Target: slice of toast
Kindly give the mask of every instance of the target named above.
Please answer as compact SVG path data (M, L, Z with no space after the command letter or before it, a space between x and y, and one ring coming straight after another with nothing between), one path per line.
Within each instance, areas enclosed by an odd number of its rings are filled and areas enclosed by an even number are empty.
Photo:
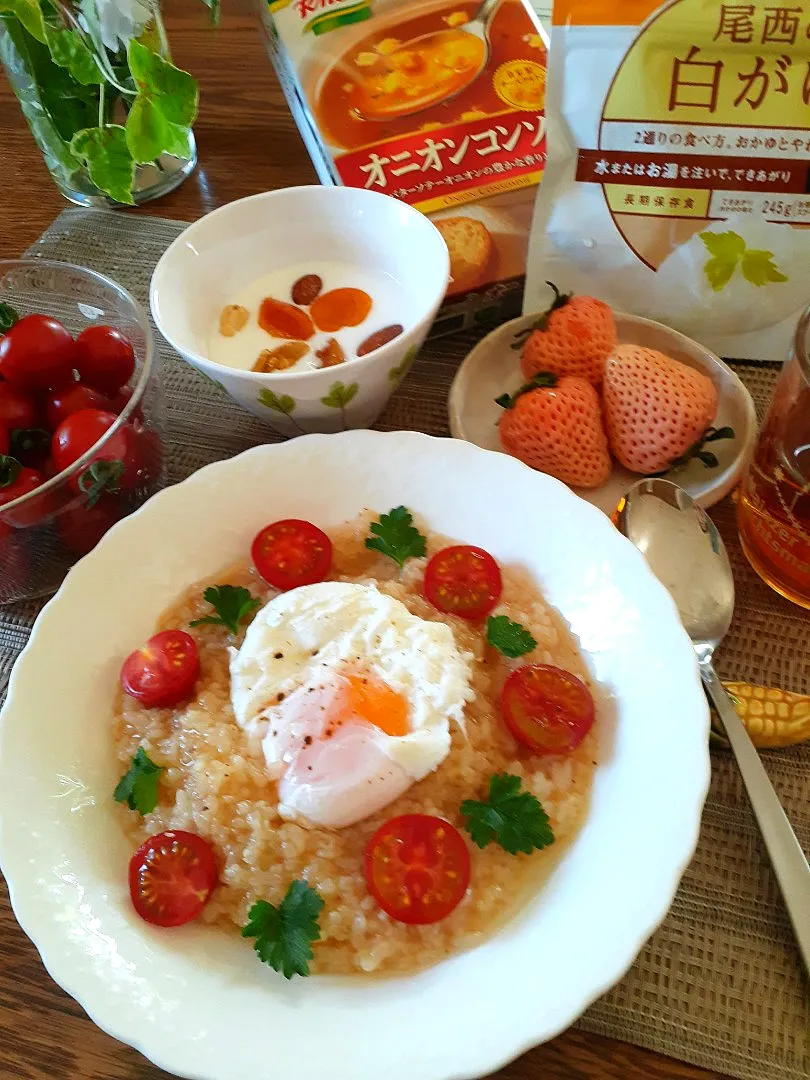
M493 252L493 244L490 232L480 221L470 217L455 216L432 220L446 241L450 257L451 282L448 288L448 295L471 289L480 284Z

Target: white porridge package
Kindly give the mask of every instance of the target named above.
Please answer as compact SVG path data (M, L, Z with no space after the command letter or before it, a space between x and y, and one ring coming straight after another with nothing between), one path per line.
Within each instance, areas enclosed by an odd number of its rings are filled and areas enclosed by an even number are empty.
M546 308L549 280L563 290L594 294L618 309L662 321L729 357L781 360L786 354L798 315L810 296L810 4L756 0L732 4L701 0L556 0L553 16L547 107L549 138L546 172L538 194L530 248L525 312Z

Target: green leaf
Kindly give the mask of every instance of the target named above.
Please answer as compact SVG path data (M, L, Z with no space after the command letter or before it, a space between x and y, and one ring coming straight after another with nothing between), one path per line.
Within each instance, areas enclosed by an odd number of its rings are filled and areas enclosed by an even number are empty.
M202 0L210 10L211 23L215 26L218 26L220 22L220 0Z
M121 492L121 482L126 470L124 461L119 459L102 459L93 461L79 476L78 485L80 489L87 497L87 506L93 507L104 493L117 494Z
M704 273L711 288L717 292L721 291L731 279L745 251L745 240L732 230L724 233L704 232L699 235L711 257L704 265Z
M149 97L158 108L166 120L173 124L190 129L196 117L198 102L198 87L194 78L136 40L129 40L127 54L130 71L139 94Z
M332 384L329 392L325 397L321 398L321 402L325 407L344 409L355 397L359 389L359 384L353 383L347 387L341 382L336 382Z
M6 333L20 318L19 313L10 305L0 301L0 335Z
M286 416L291 416L296 407L296 402L290 395L278 395L270 389L264 388L260 390L258 399L259 403L269 408Z
M136 98L128 114L125 125L127 145L132 156L137 163L145 163L153 161L163 153L167 153L177 157L184 157L190 155L189 128L182 127L167 120L158 103L152 98L140 93Z
M96 122L98 115L98 89L79 86L65 70L55 64L47 47L26 31L17 19L8 15L0 15L0 59L11 77L22 112L43 155L47 167L56 180L70 187L90 189L84 165L71 150L70 141L75 132Z
M67 70L73 79L82 85L101 84L104 80L94 56L79 34L74 29L57 29L46 24L45 29L46 42L52 58L58 66Z
M247 588L225 584L221 586L211 586L205 589L203 597L217 612L217 616L207 616L190 622L192 627L204 624L221 625L227 627L234 636L239 632L239 623L260 605L260 599L254 598Z
M770 282L779 283L787 281L788 277L779 271L773 260L773 253L765 250L747 250L743 256L741 270L745 279L755 286L761 287Z
M388 376L390 382L397 382L407 374L419 350L417 346L411 346L407 351L401 363L390 370Z
M474 843L480 848L484 848L493 840L511 854L522 852L529 854L536 849L542 849L555 841L548 817L536 797L530 793L521 791L521 779L517 776L504 773L492 775L490 782L489 795L487 801L465 800L461 805L461 813L466 819L466 827Z
M423 557L426 552L426 539L413 524L412 514L403 505L380 516L379 521L371 523L370 530L373 535L365 539L365 548L378 551L394 560L402 568L406 560L411 557Z
M14 457L10 455L0 455L0 488L8 487L14 484L19 477L22 467L21 463Z
M487 621L487 639L489 643L507 657L516 658L524 655L536 648L537 642L528 630L520 624L511 620L506 616L490 616Z
M113 796L116 802L126 802L130 809L145 815L154 811L158 801L159 774L164 770L150 759L143 747L139 747L128 770L121 778L115 789Z
M0 0L0 15L8 14L16 17L29 34L33 36L39 42L44 44L46 40L46 29L41 9L37 0Z
M135 162L127 146L125 129L118 125L107 125L103 127L86 128L76 133L71 142L71 148L76 155L85 161L91 179L97 187L119 203L134 205L132 193L135 170Z
M255 939L253 947L260 959L289 980L296 974L303 976L309 975L309 963L313 955L311 944L321 938L318 917L324 906L324 901L316 891L300 880L294 880L289 887L279 908L263 900L259 900L250 907L247 924L242 931L242 937Z

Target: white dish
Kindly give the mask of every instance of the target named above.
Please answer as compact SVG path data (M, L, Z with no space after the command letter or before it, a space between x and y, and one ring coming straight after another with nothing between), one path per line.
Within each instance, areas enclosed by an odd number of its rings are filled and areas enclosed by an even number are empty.
M708 375L718 389L718 412L714 423L716 427L731 426L735 431L735 439L711 444L719 462L718 468L709 470L696 460L671 477L705 508L713 505L734 489L753 449L757 432L756 414L751 396L737 375L712 352L678 332L652 320L616 312L616 319L619 341L656 349ZM505 392L513 392L525 381L520 370L519 352L511 348L517 334L531 326L537 315L525 315L502 325L482 339L471 351L458 369L449 394L450 429L453 436L502 453L497 424L502 411L494 399ZM621 497L639 477L614 462L613 472L605 484L595 489L573 489L579 495L608 514L612 513Z
M490 1073L520 1053L560 1032L622 975L666 912L696 842L709 775L707 709L692 649L670 598L636 550L600 514L561 485L506 456L413 433L354 432L260 447L209 467L161 493L116 527L71 572L38 620L14 673L0 723L0 859L16 914L53 976L105 1031L136 1047L164 1069L197 1080L324 1080L456 1080ZM590 816L544 886L515 919L482 945L410 978L312 977L289 983L264 966L240 936L193 924L178 931L160 931L140 921L130 907L125 873L130 850L111 796L119 771L112 747L111 708L121 659L152 631L157 614L189 584L242 556L257 529L274 517L295 516L333 527L368 507L384 510L402 503L418 511L432 529L487 548L502 562L524 565L571 626L598 687L599 720L611 731L608 751L596 770Z
M417 210L384 194L362 189L311 185L266 192L226 204L190 225L169 247L156 265L150 288L150 304L155 323L170 345L199 372L218 383L237 403L285 436L370 426L377 419L421 347L445 293L449 277L449 257L444 239L432 223ZM403 324L404 333L369 354L334 367L264 373L242 370L211 361L208 344L222 308L259 278L307 261L315 274L320 264L334 260L359 265L397 283L402 313L393 319L386 309L386 322L376 322L374 308L368 320L367 336L391 323ZM266 335L268 349L281 343Z

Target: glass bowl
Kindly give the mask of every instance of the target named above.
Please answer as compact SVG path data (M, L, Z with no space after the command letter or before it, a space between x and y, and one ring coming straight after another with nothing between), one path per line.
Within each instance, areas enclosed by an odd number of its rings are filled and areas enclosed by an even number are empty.
M36 468L47 479L27 495L3 504L0 486L0 604L46 595L57 588L70 566L94 546L111 525L138 507L164 484L163 405L148 315L130 294L112 280L89 269L48 259L0 260L0 302L11 305L21 316L34 313L49 315L61 321L75 337L90 325L108 325L120 330L133 345L136 367L130 380L110 401L109 410L118 417L97 442L67 469L55 473L49 457L50 439L40 396L37 400L38 426L24 439L12 432L11 452L25 466ZM100 492L82 479L93 461L114 459L124 445L123 467ZM0 469L0 485L17 467L5 458Z

